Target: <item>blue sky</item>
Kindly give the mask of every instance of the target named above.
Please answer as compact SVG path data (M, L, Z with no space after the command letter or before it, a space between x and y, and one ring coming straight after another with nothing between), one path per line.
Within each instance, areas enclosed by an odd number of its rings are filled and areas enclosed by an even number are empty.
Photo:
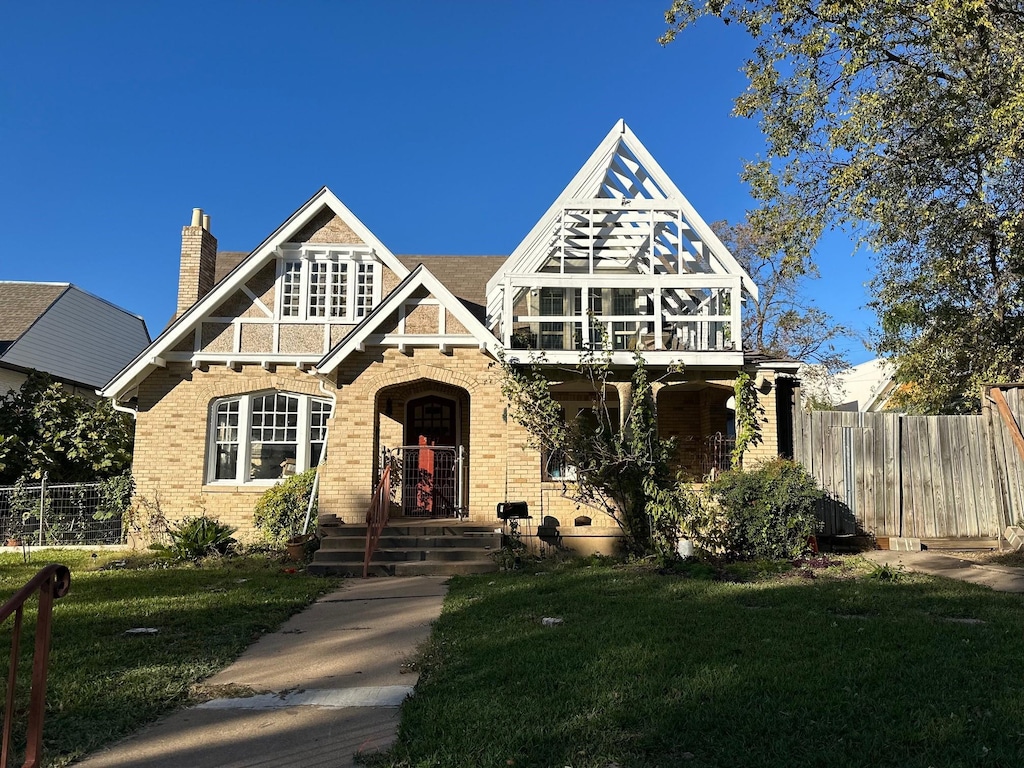
M372 3L295 0L291 2L14 2L5 8L0 77L0 145L3 149L0 221L6 236L0 251L0 279L72 282L144 317L155 337L174 311L180 234L194 206L205 209L222 250L250 250L320 187L326 184L394 253L507 254L519 243L619 117L623 117L706 220L740 220L752 201L739 178L742 159L756 157L763 144L757 123L730 117L732 99L746 84L739 71L748 43L740 32L710 20L664 49L658 43L666 0L560 0L485 3L466 0ZM870 261L841 236L831 236L818 253L822 274L807 290L833 316L867 334L873 323L863 284L870 276ZM853 363L872 357L861 343L849 344Z

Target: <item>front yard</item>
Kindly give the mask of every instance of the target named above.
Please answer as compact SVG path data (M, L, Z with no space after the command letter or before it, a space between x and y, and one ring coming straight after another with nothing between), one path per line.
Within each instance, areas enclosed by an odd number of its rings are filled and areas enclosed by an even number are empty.
M425 658L417 695L405 704L400 742L388 757L370 759L371 766L520 766L590 768L702 766L1007 766L1024 764L1024 692L1018 662L1024 655L1024 604L1021 597L950 581L870 569L855 557L846 566L777 575L750 569L726 582L701 565L674 576L600 563L533 574L519 573L455 579ZM544 627L543 618L563 619L561 624Z
M49 561L67 564L72 572L71 593L56 601L44 737L44 758L49 766L63 765L131 732L167 712L206 695L195 685L229 663L249 644L338 583L332 579L312 579L282 563L261 556L209 562L202 567L174 564L143 555L124 561L125 553L99 551L94 559L89 551L47 550L25 565L20 555L0 554L0 595L9 596ZM12 621L0 628L0 672L6 680ZM31 654L26 653L19 673L19 690L29 682ZM34 628L35 598L26 605L26 627ZM157 628L155 635L125 635L126 629ZM21 690L20 700L27 702L27 690ZM22 647L31 650L31 641L23 640Z

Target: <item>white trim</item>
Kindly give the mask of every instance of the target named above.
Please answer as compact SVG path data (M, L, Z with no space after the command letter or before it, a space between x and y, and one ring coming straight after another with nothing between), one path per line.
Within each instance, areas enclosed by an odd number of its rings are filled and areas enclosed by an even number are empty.
M698 239L713 271L741 277L743 288L755 299L759 293L756 285L627 125L620 118L569 183L487 284L487 324L492 325L507 314L508 298L502 301L501 292L507 276L534 273L541 267L539 260L547 257L552 233L560 221L564 209L616 210L626 205L639 211L676 210L681 212L685 223ZM632 178L625 177L615 166L620 142L636 159L648 177L639 184L651 198L639 197L621 199L599 197L601 184L609 170L633 185L633 179L640 181L634 170L626 169Z
M399 346L424 345L437 345L442 349L448 346L475 346L496 356L501 344L461 302L421 263L410 275L383 300L363 322L352 331L327 355L316 366L317 373L330 373L352 353L364 351L367 345L384 344ZM466 334L429 334L421 335L376 333L377 329L392 313L397 311L421 288L426 289L439 304L442 311L446 309L468 330Z
M411 272L327 187L323 187L286 220L207 295L174 321L152 344L130 363L100 391L104 397L119 397L126 391L132 389L153 370L147 361L154 355L161 355L174 347L190 332L194 331L198 321L221 304L265 266L269 259L275 257L278 247L286 243L325 208L329 209L347 225L382 264L403 279Z
M246 468L252 465L252 398L273 394L283 394L297 399L296 452L295 470L296 474L312 467L310 432L312 425L313 401L330 404L332 416L334 406L331 399L287 390L262 389L249 392L215 398L208 403L207 416L206 464L204 470L204 486L271 486L286 478L246 478ZM238 433L235 477L231 478L216 478L217 464L217 410L220 405L229 402L238 402ZM326 429L321 451L326 452Z

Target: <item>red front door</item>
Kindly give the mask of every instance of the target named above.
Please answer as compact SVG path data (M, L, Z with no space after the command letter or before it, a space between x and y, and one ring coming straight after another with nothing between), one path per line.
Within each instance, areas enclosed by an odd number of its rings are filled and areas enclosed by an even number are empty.
M407 515L430 517L444 517L456 514L456 401L446 398L432 395L410 401L407 406L405 459L403 463L403 512Z

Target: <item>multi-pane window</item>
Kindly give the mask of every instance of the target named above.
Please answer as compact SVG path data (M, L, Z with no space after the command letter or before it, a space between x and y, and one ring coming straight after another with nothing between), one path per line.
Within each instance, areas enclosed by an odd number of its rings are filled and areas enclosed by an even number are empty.
M360 319L366 316L369 312L373 305L374 285L374 272L372 263L367 263L361 262L357 264L357 283L355 316Z
M364 261L357 257L326 250L283 260L280 271L280 292L279 309L280 317L304 320L332 320L340 322L357 322L368 314L380 297L379 263L372 260Z
M285 317L299 317L301 309L301 281L302 261L290 261L285 263L282 284L281 315Z
M215 433L214 474L214 479L231 479L237 475L238 452L239 446L239 400L227 400L219 403L215 410L215 418L214 429Z
M545 316L564 316L564 290L557 288L542 288L540 292L540 315ZM540 326L540 349L559 350L564 348L564 324L560 322L542 322Z
M327 422L331 414L331 401L304 395L272 391L216 400L212 409L211 447L210 452L210 480L240 483L283 478L317 465L325 449Z
M309 263L308 318L346 318L348 303L348 262L314 261Z

